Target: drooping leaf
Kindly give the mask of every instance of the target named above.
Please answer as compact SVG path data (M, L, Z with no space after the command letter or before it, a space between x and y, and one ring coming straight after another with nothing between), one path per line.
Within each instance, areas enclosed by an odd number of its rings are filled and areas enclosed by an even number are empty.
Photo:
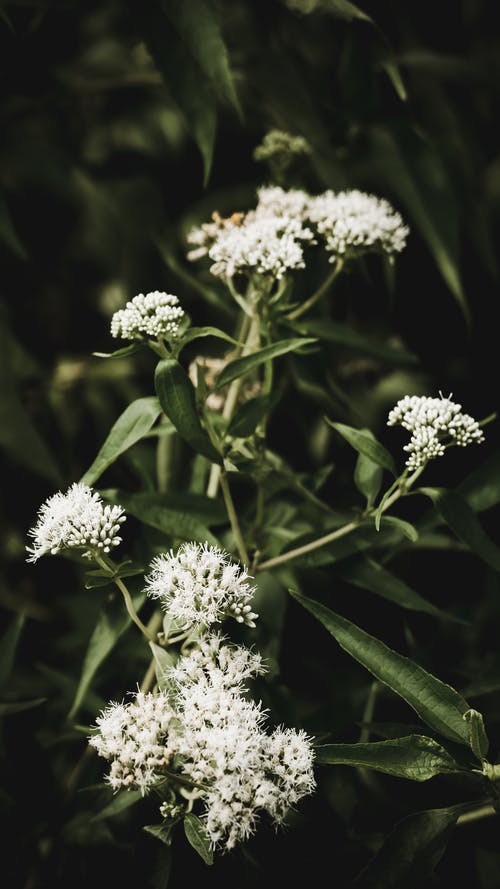
M386 469L395 476L397 473L395 463L390 453L375 439L371 433L338 422L334 422L326 418L327 423L339 433L358 453L363 454L379 466Z
M381 518L381 523L387 525L387 524L399 529L405 537L413 543L417 543L419 536L418 531L415 526L405 520L403 520L398 517L384 514Z
M195 398L195 390L188 376L179 363L173 359L163 359L158 364L155 373L155 387L162 408L177 430L180 436L192 446L194 450L214 462L221 462L220 454L216 450L202 426L198 415Z
M480 760L484 760L488 754L489 746L489 741L485 729L483 717L481 713L474 709L470 709L464 715L464 719L468 725L469 729L469 739L471 748L475 756Z
M24 624L25 620L25 614L21 612L14 616L3 636L0 645L0 689L5 686L11 673L17 648Z
M445 850L460 813L458 806L425 811L410 815L395 826L374 858L355 880L354 885L357 889L419 889L430 884L430 879Z
M235 437L246 438L253 434L258 425L267 414L272 400L266 396L256 396L258 397L246 401L236 412L230 422L227 430L227 434Z
M0 717L2 717L21 712L38 706L46 701L46 698L41 697L39 698L27 701L11 702L0 702Z
M120 503L127 512L146 524L159 530L172 537L181 538L218 545L218 541L204 522L210 519L204 511L194 512L194 505L190 508L189 498L182 494L180 508L175 508L176 502L176 495L148 493L129 494L125 492L113 492L110 499Z
M426 736L413 734L405 737L382 741L350 744L333 744L316 747L315 759L318 764L328 765L337 764L368 768L396 776L420 782L425 781L439 774L460 771L460 767L446 750L434 740Z
M192 813L188 813L184 819L184 826L185 834L190 844L200 856L207 865L213 865L213 852L211 848L209 837L201 820Z
M121 598L104 606L100 614L88 645L77 690L67 719L73 719L77 712L86 694L99 667L111 652L121 636L130 625L131 621ZM134 607L137 612L144 600L146 594L142 593L133 598Z
M406 583L376 561L366 556L361 556L341 569L339 576L358 587L368 590L404 608L409 610L427 613L443 620L464 623L462 620L435 606L414 590Z
M467 544L473 552L477 554L483 561L496 571L500 571L500 549L485 532L474 512L463 497L455 491L426 487L418 490L430 497L440 515L460 540Z
M233 345L238 345L238 341L236 340L221 329L211 326L206 326L204 327L189 327L182 337L182 346L186 345L191 342L199 338L212 337L223 340Z
M445 737L461 744L469 745L469 733L462 716L470 708L466 700L454 689L429 673L412 660L399 654L345 618L317 602L291 591L294 598L317 618L328 630L343 649L381 681L407 702L418 714L422 720Z
M156 397L145 397L133 401L125 410L114 424L92 464L82 477L81 482L90 486L94 484L108 467L123 453L143 438L150 430L160 415L162 410L160 403Z
M124 357L128 357L141 351L145 346L145 344L139 343L132 343L127 346L116 350L110 353L98 352L92 352L93 356L104 359L112 359Z
M322 340L353 350L361 354L368 355L390 365L407 367L415 366L418 362L417 357L409 352L380 345L346 325L326 318L311 319L294 326L303 334L314 336Z
M221 388L241 376L244 376L252 370L268 361L292 351L295 352L302 346L308 345L317 342L316 338L304 337L299 338L293 338L277 342L261 349L251 354L235 360L229 363L222 371L217 378L216 389Z
M172 830L173 826L172 822L167 822L162 824L144 825L142 828L145 832L159 840L166 846L170 847L172 842Z

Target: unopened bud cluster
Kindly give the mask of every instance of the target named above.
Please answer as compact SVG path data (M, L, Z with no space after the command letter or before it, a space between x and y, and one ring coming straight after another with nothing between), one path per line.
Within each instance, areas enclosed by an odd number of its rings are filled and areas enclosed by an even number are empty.
M388 426L400 425L412 433L410 441L403 449L410 454L405 465L412 470L417 469L429 460L444 454L446 447L453 444L464 447L472 443L480 443L484 441L484 435L477 422L469 415L462 412L462 406L442 396L438 398L423 396L404 396L390 412L388 418Z
M125 308L114 313L111 323L111 333L113 337L131 340L156 339L170 339L175 338L178 332L180 322L185 314L179 303L177 296L157 291L145 294L139 294L126 304Z
M264 137L260 145L255 148L253 154L254 161L267 161L276 158L280 159L285 158L291 159L295 156L306 155L310 155L312 150L310 144L304 137L293 135L285 131L277 129L271 129Z
M97 553L108 553L121 543L120 530L126 518L121 507L104 504L99 494L84 484L74 483L66 493L59 492L52 496L40 507L37 524L28 532L34 542L27 548L29 555L28 561L36 562L44 554L56 554L64 550L75 550L90 558Z
M152 561L150 574L146 576L146 591L151 598L159 600L163 608L182 626L198 625L207 626L220 622L228 616L239 622L254 628L257 616L250 605L255 589L249 582L251 578L240 566L232 562L227 553L216 547L197 543L183 543L177 551L159 555Z

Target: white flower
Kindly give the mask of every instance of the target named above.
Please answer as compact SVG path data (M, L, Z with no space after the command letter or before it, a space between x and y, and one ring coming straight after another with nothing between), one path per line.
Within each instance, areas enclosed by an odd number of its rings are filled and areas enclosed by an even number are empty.
M179 303L177 296L157 291L146 294L139 294L126 304L125 308L114 313L111 323L111 333L113 337L132 340L142 340L145 336L152 339L159 338L172 339L177 335L180 322L185 314Z
M384 252L391 255L404 249L409 231L401 217L386 200L357 190L337 192L329 191L310 199L308 219L316 224L319 233L325 237L327 251L331 253L330 262L334 262L340 257L355 255L370 251Z
M208 252L208 256L213 262L211 269L212 274L229 279L238 273L266 275L279 280L290 270L304 267L303 243L313 241L313 234L311 230L303 226L300 220L284 216L273 216L249 214L244 224L222 230Z
M253 210L254 217L260 218L268 216L273 217L285 217L302 221L308 220L309 208L311 197L305 191L297 189L285 190L278 186L266 186L258 189L258 203L254 212Z
M441 395L439 398L423 396L406 396L397 403L388 415L388 426L399 424L412 433L410 441L404 448L410 455L405 465L410 469L417 469L429 460L444 454L446 448L452 444L464 447L474 442L483 443L484 435L477 422L469 415L461 412L462 406ZM451 441L444 440L448 435Z
M161 769L169 764L173 754L168 745L168 734L173 716L172 709L167 696L162 693L157 694L145 693L138 691L134 700L126 704L111 703L101 714L97 721L98 733L90 737L89 742L100 756L112 761L110 772L106 779L114 789L140 789L143 794L156 783L161 776Z
M122 538L118 535L126 518L120 506L105 505L99 494L84 484L74 483L66 493L59 492L52 496L40 507L37 524L28 532L33 539L33 544L26 549L30 554L28 560L34 562L47 553L56 554L65 549L82 550L85 557L91 557L93 552L100 551L106 553L121 543Z
M156 557L151 564L151 572L146 578L146 589L149 597L160 600L164 609L183 626L195 624L206 626L220 622L226 617L232 617L238 622L254 628L256 615L249 604L256 589L249 583L250 577L240 566L230 561L229 555L217 547L196 543L183 543L175 554L171 551Z

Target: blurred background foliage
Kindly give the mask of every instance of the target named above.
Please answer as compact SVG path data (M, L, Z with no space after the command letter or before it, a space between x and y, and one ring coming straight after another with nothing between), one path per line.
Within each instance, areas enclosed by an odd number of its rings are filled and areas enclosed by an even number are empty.
M306 138L313 150L287 170L282 184L314 191L358 187L390 199L411 225L410 244L395 268L368 259L345 276L325 313L370 341L360 349L335 341L308 362L288 363L288 379L270 426L270 443L310 488L326 481L321 494L328 501L347 499L353 462L322 422L323 415L373 429L391 447L383 422L388 408L405 393L452 393L478 419L498 409L497 252L500 203L500 150L496 124L500 111L500 37L487 0L443 0L438 4L335 0L108 0L3 0L0 4L0 373L0 446L3 463L0 604L7 623L21 612L26 620L13 664L6 644L3 677L7 699L44 697L41 707L11 716L2 728L7 885L26 888L100 885L107 867L123 885L166 885L155 842L123 815L90 821L95 788L70 796L67 781L86 744L66 716L74 695L87 642L100 607L99 591L83 591L80 568L64 560L47 560L34 570L24 564L25 534L42 499L84 474L113 422L131 399L152 393L152 362L146 355L107 363L91 356L94 350L110 351L109 318L132 295L156 289L177 293L195 323L232 328L235 314L215 279L194 271L185 260L185 235L191 224L253 206L256 187L270 178L266 166L253 160L253 149L275 127ZM397 819L414 810L455 801L453 779L417 787L388 778L365 781L341 766L324 774L320 793L303 806L292 831L276 837L270 830L207 873L183 846L174 864L173 885L197 878L240 887L308 876L322 865L338 885L348 885ZM475 623L467 630L420 615L403 616L362 592L347 601L350 616L461 689L476 682L492 733L498 733L500 588L497 574L452 548L440 554L437 583L434 551L404 551L398 558L398 570L438 604ZM280 718L353 741L371 683L312 622L271 592L269 625L285 623L281 653L263 627L261 643L280 660L281 676L258 691ZM463 882L489 889L500 881L497 823L484 822L467 828L467 843L457 834L437 871L436 886L458 872ZM145 663L141 641L128 633L83 704L80 721L89 725L104 700L133 687ZM132 491L153 486L154 452L144 441L105 476L105 484ZM495 458L500 436L494 423L481 453L451 454L425 481L455 487L480 459ZM304 589L313 595L332 582L320 568L302 572ZM159 531L144 533L131 523L137 553L165 543ZM189 483L191 454L180 447L173 491ZM306 295L317 268L300 274L299 291ZM276 503L276 524L286 523L286 506ZM296 528L309 517L291 504ZM483 521L495 535L496 517L490 509ZM99 778L96 765L82 781L83 788ZM336 580L335 597L342 601L342 581Z

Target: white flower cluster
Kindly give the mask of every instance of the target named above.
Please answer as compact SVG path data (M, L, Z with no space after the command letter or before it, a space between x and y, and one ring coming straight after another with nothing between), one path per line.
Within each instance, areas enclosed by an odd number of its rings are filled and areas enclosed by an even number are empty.
M330 262L335 262L338 257L354 255L375 250L391 255L404 249L409 231L402 218L386 200L357 190L337 192L329 191L310 199L308 219L315 224L319 233L324 236L327 251L331 253Z
M183 543L177 551L157 556L151 564L151 572L146 578L146 591L151 598L160 600L163 608L183 626L198 625L206 626L220 622L227 617L232 617L238 622L254 628L257 614L253 612L250 603L256 588L250 585L248 574L238 565L232 562L227 553L216 547L197 543Z
M161 769L169 764L173 754L168 745L168 735L173 716L172 709L165 694L144 693L139 691L134 700L128 703L111 703L97 719L98 732L89 739L90 745L95 748L98 754L111 762L110 772L106 779L115 791L121 788L141 790L143 794L156 783L161 776Z
M298 220L285 216L274 216L247 214L244 224L223 229L208 251L208 255L212 262L211 271L213 275L229 279L238 273L255 273L279 280L290 270L304 267L303 243L313 241L313 233Z
M172 339L177 335L180 322L185 314L179 303L177 296L157 291L145 294L139 294L126 304L125 308L114 313L111 323L111 333L113 337L131 340L141 340L145 337L153 339L159 338Z
M215 635L202 638L197 649L181 658L168 675L172 690L169 695L137 695L135 702L128 705L112 705L98 720L99 734L92 737L91 742L100 754L113 761L109 780L115 788L121 787L146 789L161 778L162 764L171 772L175 769L180 779L187 778L197 789L198 797L203 807L202 818L213 846L228 850L253 834L261 814L266 813L277 823L282 821L288 809L314 790L313 753L310 738L302 731L280 728L267 735L264 729L265 716L260 705L245 698L245 681L262 672L261 657L242 646L228 646L221 637ZM171 803L161 808L162 814L170 815ZM141 759L142 737L147 751ZM156 709L151 702L153 698L159 699ZM176 787L174 778L169 787Z
M304 267L304 243L316 244L315 234L321 235L332 262L345 257L350 258L366 252L375 251L392 255L404 249L409 231L398 212L385 200L358 190L335 192L329 190L314 197L299 189L285 190L277 185L259 188L257 207L245 214L237 213L225 220L215 213L213 221L191 231L187 240L197 248L188 253L188 258L194 260L206 255L212 260L211 273L230 280L236 273L256 273L280 279L290 270Z
M444 454L446 447L452 444L464 447L474 442L479 443L484 442L484 435L477 422L469 415L462 412L462 406L442 396L438 398L423 396L404 396L390 412L388 418L388 426L400 425L412 433L410 441L404 448L410 455L405 464L411 470L419 468L429 460ZM451 442L442 441L447 436L451 437Z
M83 555L90 558L97 551L107 553L120 544L122 539L119 535L122 524L126 519L120 506L105 505L99 494L84 484L74 483L66 493L59 492L52 496L40 507L37 524L28 532L34 543L26 548L29 553L28 561L35 562L45 554L56 554L65 549L83 551Z

